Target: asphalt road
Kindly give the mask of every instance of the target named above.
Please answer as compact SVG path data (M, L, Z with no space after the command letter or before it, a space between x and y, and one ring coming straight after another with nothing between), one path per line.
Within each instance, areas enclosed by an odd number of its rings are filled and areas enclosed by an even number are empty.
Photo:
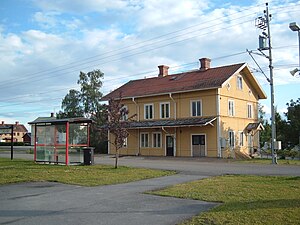
M221 175L228 174L237 174L260 175L279 175L296 176L300 176L300 166L294 165L272 165L270 160L270 164L239 163L239 162L230 161L225 159L209 158L185 158L163 157L121 157L119 160L119 165L150 168L156 169L173 170L179 171L181 175L182 174L190 175L211 176ZM115 159L111 156L95 156L95 163L100 164L114 165Z
M207 210L216 205L216 203L210 203L199 201L156 196L145 194L143 192L164 187L170 185L203 178L199 176L185 175L176 175L174 176L157 178L124 184L104 186L100 187L84 187L47 182L27 183L0 186L0 224L26 225L39 224L52 225L62 224L67 225L86 224L91 225L95 224L116 225L131 225L175 224L194 215Z
M267 165L232 163L225 160L215 159L164 158L158 157L145 158L141 157L122 157L119 161L120 165L161 169L178 170L179 174L173 176L163 177L124 184L96 187L85 187L46 182L14 184L0 186L0 224L25 224L43 224L47 225L58 224L70 225L79 224L112 224L116 225L120 224L124 225L128 224L132 225L139 224L176 224L181 221L199 213L207 210L216 205L216 203L210 203L199 201L156 196L143 194L146 191L162 188L171 185L204 178L208 176L212 176L224 174L245 174L268 175L296 175L300 176L300 166ZM95 163L108 164L113 164L115 159L110 156L102 156L96 155L95 159ZM15 154L15 158L21 158L32 159L32 155L24 154ZM10 157L10 155L2 152L0 156Z

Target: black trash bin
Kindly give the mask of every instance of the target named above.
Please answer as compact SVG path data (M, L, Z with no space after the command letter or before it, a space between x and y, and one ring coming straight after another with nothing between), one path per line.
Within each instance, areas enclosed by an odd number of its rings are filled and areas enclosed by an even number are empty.
M84 160L84 165L90 165L94 164L94 148L88 147L84 148L83 147L84 156L83 154L84 158L83 156Z

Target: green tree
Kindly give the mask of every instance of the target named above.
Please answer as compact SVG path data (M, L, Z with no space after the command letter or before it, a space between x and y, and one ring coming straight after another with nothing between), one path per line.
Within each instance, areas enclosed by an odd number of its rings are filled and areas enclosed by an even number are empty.
M285 114L285 115L287 118L287 137L288 145L292 145L290 146L292 147L298 144L299 144L300 130L300 98L299 98L295 101L292 99L290 102L286 104L287 106L287 111Z
M269 143L271 139L271 126L268 120L267 118L266 120L266 114L264 110L263 111L263 107L259 102L258 107L258 114L259 122L264 126L264 130L260 131L260 146L264 146L265 141L266 142Z
M92 119L94 122L91 128L90 139L91 145L96 147L96 151L102 153L106 153L107 147L107 133L100 132L98 128L104 125L107 119L105 113L105 105L101 104L100 101L103 95L100 90L102 86L102 81L100 81L104 78L104 74L99 70L94 70L87 73L80 71L79 78L77 82L80 86L80 99L83 109L85 117Z
M287 137L286 133L287 129L286 122L284 119L283 120L280 114L277 110L277 107L275 110L275 115L276 133L276 140L281 141L282 145L282 149L286 148L287 146Z
M99 112L103 108L100 102L100 101L102 97L102 93L100 91L101 86L102 88L102 83L101 79L103 79L104 75L100 70L95 70L87 73L81 72L80 71L79 79L76 83L80 85L80 100L83 106L84 113L85 113L88 118L95 117L98 111Z
M71 89L67 95L66 95L62 101L62 106L61 104L62 111L61 111L57 114L57 118L67 118L82 117L84 114L83 107L81 103L80 96L80 92L76 90L72 89Z
M106 152L107 146L107 138L104 134L99 131L98 127L103 125L106 120L105 113L105 105L101 104L100 101L102 97L102 94L100 90L102 86L102 81L104 74L99 70L95 70L87 73L80 71L79 78L76 84L80 85L80 91L70 90L63 100L61 105L62 110L57 115L58 119L59 118L85 117L91 119L95 122L91 127L90 138L91 145L95 147L97 152L98 151L102 150L103 153Z

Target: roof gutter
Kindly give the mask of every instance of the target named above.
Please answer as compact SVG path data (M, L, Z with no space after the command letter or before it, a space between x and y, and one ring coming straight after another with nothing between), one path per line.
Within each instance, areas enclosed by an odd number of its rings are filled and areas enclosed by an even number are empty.
M174 117L175 121L177 117L177 113L176 109L177 107L176 106L176 102L172 96L172 93L169 93L169 96L172 101L173 101L174 105Z
M137 121L140 121L140 118L139 113L140 115L139 111L139 107L136 101L135 102L135 97L132 97L132 101L136 106L136 107Z

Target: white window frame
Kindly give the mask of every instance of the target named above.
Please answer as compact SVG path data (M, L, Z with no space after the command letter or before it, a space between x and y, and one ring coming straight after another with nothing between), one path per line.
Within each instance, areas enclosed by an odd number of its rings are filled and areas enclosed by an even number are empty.
M242 90L243 88L243 79L241 75L238 75L237 78L237 88L238 90Z
M202 100L200 99L196 100L191 100L190 103L190 111L191 113L190 112L191 117L195 117L202 116ZM196 108L195 115L193 115L193 104L196 103ZM197 103L200 102L200 112L198 112L197 107Z
M161 119L165 119L170 118L170 102L163 102L161 103L160 104L160 117ZM168 105L168 110L166 110L166 105ZM164 110L163 112L162 107L164 104Z
M235 132L231 130L229 131L228 132L228 143L230 148L234 148L235 146Z
M154 104L153 103L151 104L144 104L144 119L146 120L150 120L154 118ZM149 110L149 114L147 117L146 111L147 112L146 108L149 107L150 110L150 107L152 107L152 113L151 115Z
M247 118L253 118L253 105L251 103L247 103Z
M128 146L128 137L126 137L123 142L123 148L127 148Z
M239 145L240 147L244 146L244 135L243 131L239 131Z
M150 146L150 142L149 137L150 137L148 132L144 132L140 133L140 147L143 148L149 148ZM144 142L143 141L143 135L145 139L145 137L147 134L147 141L146 143L144 139Z
M124 116L123 114L120 120L123 121L127 121L128 119L128 114L125 114ZM127 111L128 110L128 106L125 105L121 108L123 109L124 107Z
M230 99L228 101L228 115L230 116L234 116L235 114L235 105L234 107L235 103L234 105L234 100ZM232 102L232 107L231 105Z
M153 148L161 148L162 146L162 133L160 132L156 132L152 133L152 144ZM159 141L158 143L158 138L157 138L159 135ZM156 134L156 138L154 137Z

